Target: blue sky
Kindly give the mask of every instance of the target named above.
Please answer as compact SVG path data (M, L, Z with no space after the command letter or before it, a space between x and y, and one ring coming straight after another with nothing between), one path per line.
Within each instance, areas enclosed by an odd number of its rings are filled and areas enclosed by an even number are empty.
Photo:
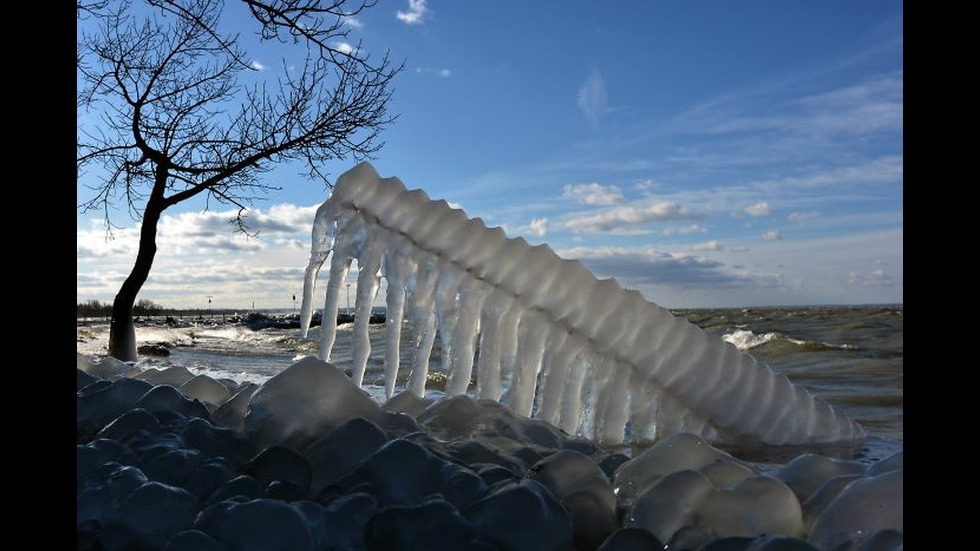
M397 78L392 110L400 117L383 135L386 145L372 162L383 176L397 176L410 188L419 188L532 243L546 242L562 256L580 258L599 276L612 276L659 304L676 307L903 302L903 10L901 2L637 2L633 3L541 2L511 3L383 0L351 21L348 42L378 56L388 49L406 68ZM202 211L203 203L186 203L168 211L161 224L160 253L142 296L172 306L200 306L211 294L216 307L286 307L301 289L313 212L328 194L322 184L308 182L287 166L268 175L282 190L257 203L250 217L260 236L249 239L232 233L229 210ZM124 227L108 242L98 214L77 214L77 299L111 299L134 259L137 229L124 212L113 219ZM256 77L274 79L289 67L272 46L255 48ZM334 178L354 164L347 160L328 166ZM78 182L79 202L90 193Z

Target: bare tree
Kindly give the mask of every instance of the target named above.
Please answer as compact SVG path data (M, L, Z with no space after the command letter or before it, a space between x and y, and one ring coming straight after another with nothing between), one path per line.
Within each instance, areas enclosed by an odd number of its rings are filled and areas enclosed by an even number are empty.
M360 161L382 147L378 133L394 119L388 112L392 79L402 68L391 63L387 53L375 63L361 48L339 43L349 33L345 20L374 4L364 0L241 0L227 5L221 0L147 0L146 5L107 1L78 4L78 18L86 20L78 40L78 109L99 122L80 126L77 137L77 171L94 193L80 202L82 211L101 210L111 231L110 213L122 206L142 220L139 247L133 268L113 301L109 352L123 361L136 359L133 306L154 262L158 221L167 208L197 196L238 207L238 230L246 231L243 214L253 198L275 187L261 176L283 161L303 161L311 178L327 181L322 167L325 161L350 157ZM237 35L225 32L220 20L232 8L251 15L262 40L277 40L286 48L300 49L304 60L274 81L261 78Z

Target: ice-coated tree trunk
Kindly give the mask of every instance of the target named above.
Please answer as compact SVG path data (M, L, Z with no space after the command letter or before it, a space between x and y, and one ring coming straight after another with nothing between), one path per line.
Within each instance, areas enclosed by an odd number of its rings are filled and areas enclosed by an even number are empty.
M135 361L137 357L135 330L133 319L133 309L139 292L148 277L157 249L156 242L157 226L161 215L166 206L164 199L164 193L167 176L166 170L159 169L156 174L154 188L143 213L138 253L133 268L114 298L109 339L109 355L123 361Z

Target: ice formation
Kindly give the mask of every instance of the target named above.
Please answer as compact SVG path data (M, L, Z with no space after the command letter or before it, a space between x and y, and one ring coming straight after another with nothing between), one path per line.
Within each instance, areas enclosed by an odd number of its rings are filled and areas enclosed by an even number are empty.
M403 313L408 313L413 346L408 391L423 397L431 353L437 333L442 347L442 366L448 374L447 396L466 393L476 368L476 398L504 401L516 414L537 417L561 428L610 445L623 442L628 421L633 442L654 441L679 432L692 432L715 442L782 445L854 442L866 436L860 425L735 347L707 333L609 279L598 280L579 261L561 259L546 245L530 246L522 238L508 239L500 228L491 228L419 190L408 191L397 178L381 179L372 166L363 162L340 177L329 199L317 211L312 232L312 251L304 282L302 325L305 335L312 317L314 287L321 265L330 258L319 357L328 362L336 335L335 323L340 296L353 259L358 263L352 378L360 386L369 357L368 318L384 276L387 283L387 328L384 362L387 395L391 397L398 372Z

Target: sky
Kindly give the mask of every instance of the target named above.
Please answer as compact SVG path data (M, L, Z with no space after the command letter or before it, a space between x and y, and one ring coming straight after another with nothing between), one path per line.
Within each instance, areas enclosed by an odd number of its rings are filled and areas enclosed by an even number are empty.
M453 2L434 0L382 0L350 21L346 44L380 57L386 50L406 67L396 78L391 110L399 117L382 135L385 145L371 162L383 177L398 176L408 188L418 188L533 244L546 243L562 257L581 259L598 277L610 277L666 307L729 307L785 305L903 303L903 8L901 2L627 2L598 5L594 2ZM170 208L160 223L157 260L140 296L171 307L205 307L210 296L216 308L291 308L301 291L314 211L330 194L323 182L310 182L289 165L266 174L281 190L263 197L247 215L257 238L233 233L234 210L192 201ZM124 211L110 213L118 228L108 240L101 213L77 213L77 300L111 300L135 259L139 223ZM276 79L289 70L287 61L270 45L253 47L256 78ZM356 164L350 158L326 165L332 179ZM77 181L78 203L92 196L84 176Z

